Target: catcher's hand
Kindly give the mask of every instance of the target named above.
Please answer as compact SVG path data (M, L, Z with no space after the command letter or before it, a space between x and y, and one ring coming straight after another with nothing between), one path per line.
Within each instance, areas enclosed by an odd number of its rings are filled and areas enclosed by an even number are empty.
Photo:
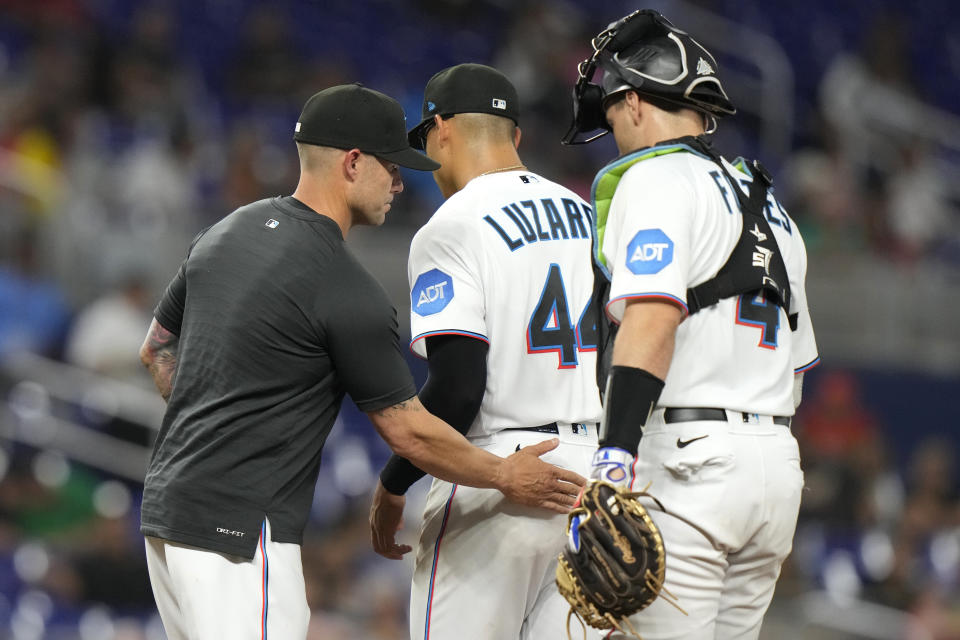
M660 532L639 500L646 492L633 493L601 480L591 480L587 484L576 507L570 513L568 519L568 542L559 557L556 578L558 589L571 605L570 615L576 614L580 620L598 629L615 628L624 633L624 623L634 632L626 618L650 605L662 591L665 572L665 551Z

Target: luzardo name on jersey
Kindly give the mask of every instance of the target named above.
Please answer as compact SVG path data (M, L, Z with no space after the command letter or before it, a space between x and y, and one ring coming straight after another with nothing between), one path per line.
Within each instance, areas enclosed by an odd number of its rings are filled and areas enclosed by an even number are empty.
M553 198L543 198L539 200L526 200L505 205L498 211L485 216L484 220L495 230L511 251L527 245L543 241L574 239L589 239L593 224L592 212L591 208L570 198L561 198L559 205Z

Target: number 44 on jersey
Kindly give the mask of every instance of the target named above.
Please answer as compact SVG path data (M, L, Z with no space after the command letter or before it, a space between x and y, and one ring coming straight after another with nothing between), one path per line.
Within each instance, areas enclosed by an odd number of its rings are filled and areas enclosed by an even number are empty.
M533 312L527 328L527 351L531 354L556 352L559 359L558 369L575 368L579 363L578 353L582 352L597 351L597 311L590 298L581 307L577 307L580 312L576 327L572 323L569 304L559 264L550 264L540 298Z

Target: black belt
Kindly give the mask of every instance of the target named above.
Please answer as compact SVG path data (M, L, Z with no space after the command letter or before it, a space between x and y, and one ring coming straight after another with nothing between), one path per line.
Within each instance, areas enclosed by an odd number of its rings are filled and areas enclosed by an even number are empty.
M727 413L724 409L714 408L668 408L664 410L664 423L674 423L700 421L727 421ZM791 417L787 416L772 416L772 420L774 424L790 427L791 423ZM744 422L750 422L750 416L755 415L747 412L740 412Z
M529 427L510 427L502 429L502 431L529 431L559 435L559 428L557 422ZM580 426L588 427L592 425L595 430L599 427L598 423L569 423L573 428L573 433L578 433Z

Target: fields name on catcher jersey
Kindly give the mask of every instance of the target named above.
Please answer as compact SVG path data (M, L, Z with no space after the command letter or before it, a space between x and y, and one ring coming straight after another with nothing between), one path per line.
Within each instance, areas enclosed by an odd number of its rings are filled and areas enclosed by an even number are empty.
M413 238L407 271L411 290L411 350L425 358L425 337L448 334L468 336L488 342L487 384L480 410L467 435L471 437L487 436L503 428L537 426L555 421L598 422L601 410L595 379L597 329L595 305L590 304L593 286L591 245L592 209L575 193L538 175L521 170L478 176L446 201Z
M602 249L612 279L607 313L619 323L628 299L658 299L671 301L686 309L686 290L713 277L725 263L740 236L744 221L733 187L748 193L752 177L724 160L728 172L740 184L732 185L713 161L681 144L681 148L638 161L624 173L611 200ZM669 407L719 407L753 413L793 415L793 374L807 369L818 360L804 286L807 264L806 251L797 227L770 192L763 211L783 257L790 282L793 312L798 313L798 330L791 332L786 311L761 295L748 294L727 298L684 319L678 328L673 360L658 404ZM760 253L753 256L755 265L762 266L770 258ZM749 233L762 234L758 227Z

